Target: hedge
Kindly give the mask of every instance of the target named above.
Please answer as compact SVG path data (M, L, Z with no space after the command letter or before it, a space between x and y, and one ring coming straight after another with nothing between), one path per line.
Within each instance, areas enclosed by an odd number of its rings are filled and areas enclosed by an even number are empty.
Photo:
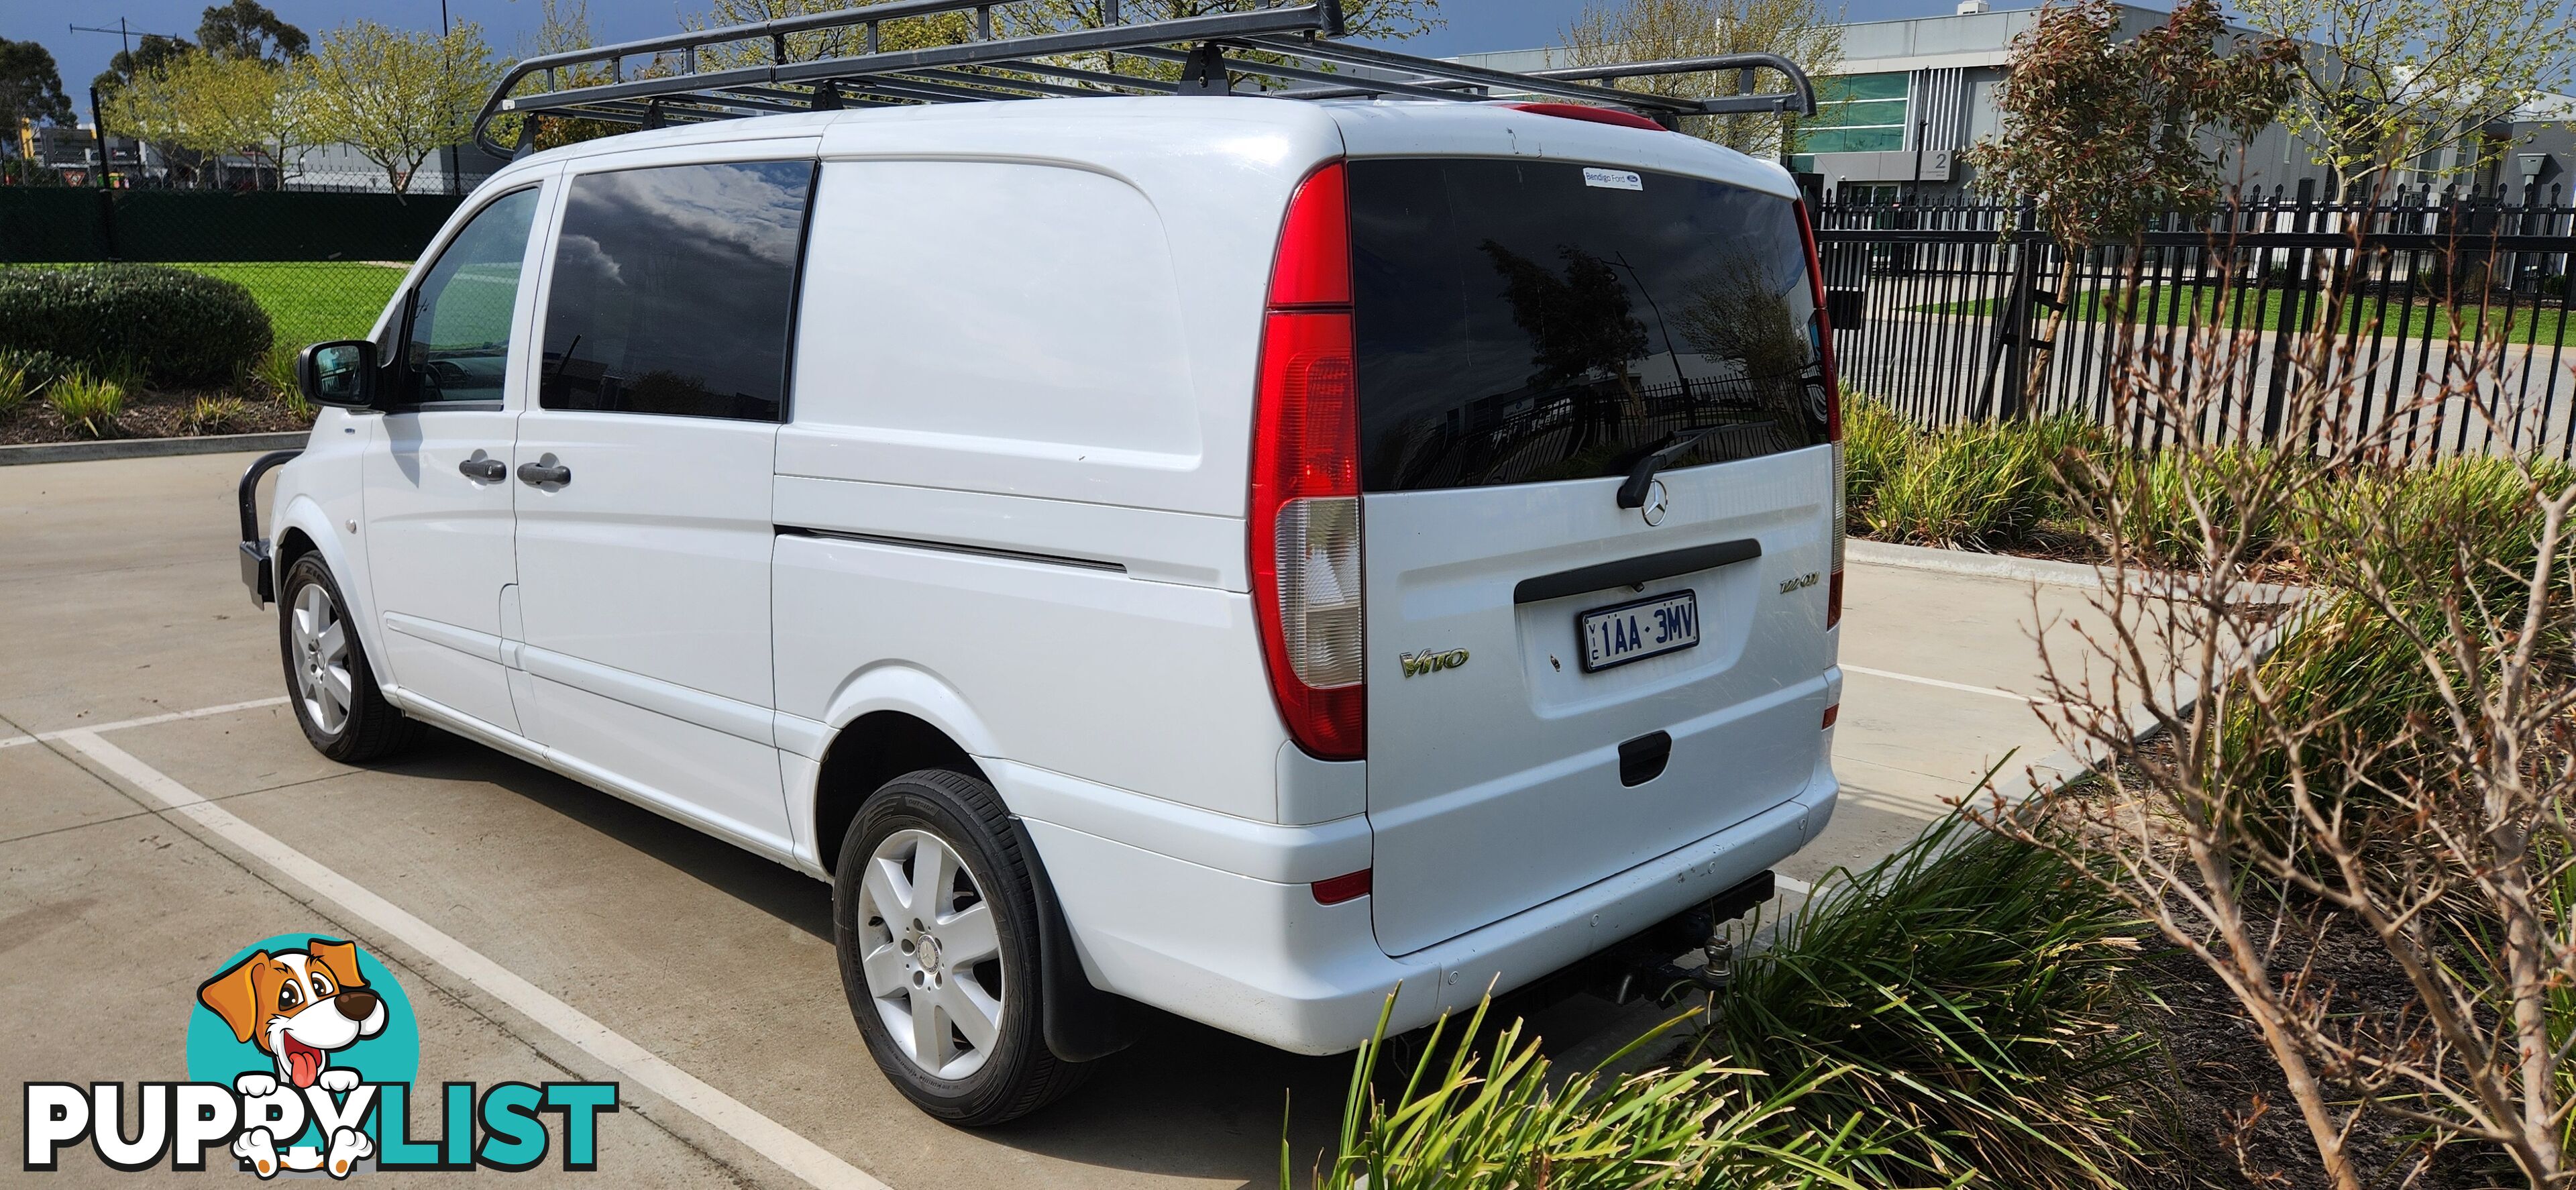
M274 338L270 321L247 289L236 283L182 270L142 264L107 264L72 268L15 268L0 270L0 348L48 352L101 372L128 372L160 387L206 387L227 384L246 373L266 354Z

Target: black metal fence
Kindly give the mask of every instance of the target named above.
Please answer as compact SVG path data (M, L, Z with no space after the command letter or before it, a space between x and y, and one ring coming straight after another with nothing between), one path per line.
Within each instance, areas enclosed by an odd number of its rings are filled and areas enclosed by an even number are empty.
M0 186L0 266L54 266L119 261L163 263L242 283L270 315L278 345L291 349L315 341L363 336L385 306L405 271L463 200L449 195L160 189L102 189L53 186Z
M1883 401L1930 428L2030 410L2113 419L2113 381L2124 365L2152 353L2168 360L2166 376L2211 398L2205 424L2185 430L2207 440L2272 441L2280 432L2302 349L2333 335L2351 363L2341 416L2378 432L2409 457L2516 450L2568 458L2576 444L2570 261L2576 254L2576 210L2555 187L2548 194L2407 190L2377 203L2325 204L2275 194L2243 196L2204 217L2159 219L2140 245L2080 248L2067 292L2057 293L2066 251L2038 229L2030 204L1821 205L1818 232L1844 386ZM2242 338L2221 365L2192 372L2191 340L2213 328ZM2447 382L2470 381L2507 415L2493 422L2439 396ZM2053 309L2066 313L2036 392L2024 381ZM2136 420L2121 428L2146 445L2176 429Z

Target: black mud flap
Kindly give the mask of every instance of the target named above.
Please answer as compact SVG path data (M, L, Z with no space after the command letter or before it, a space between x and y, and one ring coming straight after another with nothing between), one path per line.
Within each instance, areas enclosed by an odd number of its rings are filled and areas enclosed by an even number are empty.
M1124 1050L1138 1038L1143 1008L1124 997L1093 986L1086 975L1040 853L1016 816L1011 820L1030 871L1038 905L1043 1033L1049 1049L1059 1060L1076 1063L1089 1062Z

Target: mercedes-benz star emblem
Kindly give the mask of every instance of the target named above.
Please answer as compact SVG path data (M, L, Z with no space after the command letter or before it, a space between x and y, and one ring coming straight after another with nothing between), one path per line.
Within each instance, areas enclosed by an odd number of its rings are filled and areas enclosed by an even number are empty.
M1665 486L1659 479L1650 484L1641 511L1646 525L1656 526L1661 524L1670 508L1670 498Z

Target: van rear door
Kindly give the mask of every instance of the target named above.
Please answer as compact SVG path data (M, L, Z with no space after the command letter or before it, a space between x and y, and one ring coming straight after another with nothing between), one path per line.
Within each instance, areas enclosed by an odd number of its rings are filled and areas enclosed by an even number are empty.
M1366 625L1367 804L1375 836L1373 915L1381 947L1398 955L1456 936L1711 835L1798 794L1816 769L1832 648L1828 620L1835 486L1832 400L1798 213L1791 198L1706 179L1547 159L1357 158L1348 163Z

